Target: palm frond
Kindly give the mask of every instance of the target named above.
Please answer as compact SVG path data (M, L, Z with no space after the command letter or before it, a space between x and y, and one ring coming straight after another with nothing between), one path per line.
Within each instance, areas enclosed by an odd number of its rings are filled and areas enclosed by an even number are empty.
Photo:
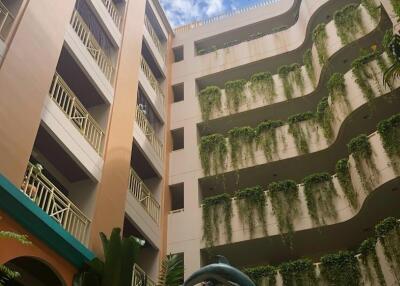
M387 69L384 73L383 78L384 84L389 86L390 87L395 79L400 78L400 62L396 61L395 62L395 63L389 67Z
M183 280L184 270L183 261L180 256L175 254L176 255L167 255L163 260L161 264L158 280L157 286L178 286L182 284Z

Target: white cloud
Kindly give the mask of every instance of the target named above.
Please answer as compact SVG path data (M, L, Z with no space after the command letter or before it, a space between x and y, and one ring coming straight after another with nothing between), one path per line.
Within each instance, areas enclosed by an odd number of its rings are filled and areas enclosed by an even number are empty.
M172 26L174 27L197 21L220 14L224 13L226 8L224 4L223 0L161 0L161 3Z

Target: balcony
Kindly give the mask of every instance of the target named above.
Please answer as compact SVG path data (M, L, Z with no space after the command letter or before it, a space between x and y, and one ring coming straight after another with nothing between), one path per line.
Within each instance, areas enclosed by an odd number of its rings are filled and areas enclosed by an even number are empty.
M152 195L150 191L135 171L131 168L130 172L129 183L129 191L139 202L154 221L158 224L160 216L160 205Z
M156 284L145 272L145 271L140 268L137 264L135 264L133 269L133 273L132 282L131 286L156 286Z
M146 28L150 35L162 58L165 63L166 60L166 50L161 43L158 37L147 16L145 15L144 19L144 23Z
M159 83L151 70L149 66L143 57L141 59L141 69L145 75L151 86L155 92L157 96L161 99L162 103L163 106L164 104L164 99L165 97L163 92L159 84Z
M119 29L121 29L121 24L122 14L116 6L114 2L111 0L102 0L102 1L110 15L114 22L118 28Z
M115 70L110 58L107 56L91 32L89 28L84 21L77 11L74 11L71 21L71 25L74 30L81 41L97 64L100 69L111 84L113 84L114 78Z
M21 191L35 203L39 207L51 217L57 221L62 227L82 243L86 244L88 232L91 221L47 178L42 173L42 166L29 163L24 180L21 187Z
M77 129L78 129L88 142L96 151L101 156L104 136L104 132L85 108L74 93L60 76L56 73L53 78L49 93L49 95L58 106L65 114Z
M9 33L13 24L15 19L14 14L13 16L4 4L3 4L1 0L0 1L0 39L4 41L6 40Z
M145 135L148 140L155 151L158 157L162 160L163 160L163 146L162 142L158 139L153 128L142 111L138 108L136 110L136 122Z

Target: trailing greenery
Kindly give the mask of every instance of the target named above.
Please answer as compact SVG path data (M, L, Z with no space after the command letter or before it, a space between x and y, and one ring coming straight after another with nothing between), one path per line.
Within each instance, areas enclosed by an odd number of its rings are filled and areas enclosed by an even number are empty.
M200 91L198 95L198 98L202 115L202 117L204 121L208 121L212 112L216 110L220 110L221 108L221 91L219 87L215 86L208 86Z
M227 152L226 140L223 135L219 134L214 134L210 135L201 137L199 148L201 163L205 175L209 175L213 171L216 175L224 168L224 164Z
M276 152L277 148L277 142L276 129L284 124L284 122L280 120L269 120L261 122L256 128L255 132L257 147L261 146L263 150L266 160L272 160L272 154Z
M236 112L238 111L239 107L245 99L244 90L246 84L246 80L242 79L238 79L240 80L235 80L226 82L225 85L225 90L228 108L232 111L232 109Z
M291 65L289 65L281 66L278 70L279 77L282 79L283 86L284 88L284 92L287 99L291 99L293 96L294 89L293 84L294 82L303 94L304 88L304 79L301 71L301 67L299 64L295 63Z
M224 193L219 195L218 195L204 199L202 203L203 236L203 240L205 241L206 247L213 247L216 241L218 241L220 233L220 226L222 222L224 224L224 228L226 232L226 239L228 243L231 242L232 236L232 230L231 221L233 212L232 211L232 200L230 195Z
M334 120L334 116L330 106L329 103L329 98L327 97L323 97L317 106L317 110L316 115L318 123L319 123L323 130L324 135L326 139L331 140L333 137L333 132L332 121Z
M275 286L276 284L276 280L277 270L276 268L272 266L267 265L265 266L261 266L243 269L243 273L244 273L258 286L264 285L267 286ZM261 284L264 279L266 280L266 284Z
M317 280L316 276L315 267L312 261L308 259L303 259L281 264L279 267L280 273L282 276L283 282L283 286L311 286L317 284Z
M295 143L298 151L301 154L309 153L309 149L308 145L307 136L304 132L299 123L306 120L315 119L315 114L312 112L304 112L306 113L301 113L293 115L288 118L289 128L289 132L293 137L295 139Z
M253 150L253 144L255 137L255 131L251 127L245 126L247 127L236 127L228 131L228 136L230 147L230 151L232 164L234 169L236 169L245 162L249 155L253 160L254 155Z
M361 274L360 269L358 265L358 261L353 252L343 251L337 253L333 254L326 255L321 258L321 276L325 282L326 281L328 285L338 285L355 286L359 286L361 281Z
M328 59L328 55L326 42L328 37L327 34L326 29L326 25L325 23L321 23L315 27L312 34L312 38L317 50L320 65L321 64L322 65L326 63Z
M341 97L345 97L346 95L346 86L344 76L342 73L334 73L330 78L328 81L327 86L330 96L334 97L332 98Z
M390 0L391 3L393 7L395 14L396 12L397 17L399 17L400 19L400 4L398 0Z
M268 103L272 102L273 98L277 95L275 90L275 86L273 78L271 73L269 72L261 72L255 74L251 76L250 81L250 88L255 92L263 94L265 99Z
M337 176L338 180L349 203L354 210L358 207L358 197L357 193L354 189L349 169L349 163L347 158L339 160L336 164L335 169Z
M375 1L373 0L361 0L362 5L366 8L371 17L374 19L375 23L379 22L380 16L380 7L376 5Z
M357 33L363 30L361 11L356 4L349 4L340 10L336 11L334 15L334 22L337 29L338 36L339 36L343 45L350 43L351 41L355 40Z
M284 181L274 182L269 184L268 188L269 192L268 193L271 201L273 212L277 219L278 223L279 230L282 235L285 242L292 246L293 221L300 211L300 203L297 183L289 179Z
M361 179L363 186L367 191L371 191L371 185L372 181L370 177L372 176L366 172L369 171L364 168L363 163L365 163L368 168L374 173L377 173L375 164L372 159L372 151L370 143L367 136L365 134L361 134L350 141L347 146L350 153L352 154L356 164L356 168L359 175Z
M257 222L260 222L263 227L265 235L267 230L266 225L266 205L267 203L265 193L261 186L254 186L256 187L242 189L236 192L235 191L236 202L240 219L242 222L242 224L248 226L249 230L250 237L252 238L254 233L255 227Z
M337 196L337 194L333 184L332 179L329 173L317 173L308 176L303 179L304 187L304 191L306 199L308 211L311 218L313 222L317 225L325 224L325 218L330 218L335 219L337 216L337 214L333 199Z
M391 267L394 273L399 273L400 267L400 224L398 220L393 217L389 217L384 220L375 227L375 232L377 237L383 246L385 255L390 264ZM396 278L399 279L399 277Z
M362 55L353 61L352 66L352 71L356 79L356 83L358 84L362 91L365 98L369 101L375 97L375 93L369 81L369 80L373 79L381 93L382 93L380 86L381 81L380 77L375 70L370 64L371 61L381 58L381 53L378 51ZM381 61L381 65L378 65L380 69L384 68ZM384 70L380 70L383 72Z
M317 82L315 73L315 69L313 63L312 57L312 53L311 49L307 49L303 56L303 62L305 66L308 76L314 88L316 87Z
M380 122L377 127L379 133L382 139L384 148L386 152L389 156L393 165L394 169L398 172L400 171L400 165L399 161L400 157L400 113L395 115L394 115L387 119Z
M368 277L367 277L371 285L375 285L374 281L375 279L371 272L371 263L377 279L378 279L379 285L386 286L384 275L376 252L376 244L377 242L375 238L371 238L364 240L361 244L359 248L359 252L361 253L361 260L364 267L366 271Z

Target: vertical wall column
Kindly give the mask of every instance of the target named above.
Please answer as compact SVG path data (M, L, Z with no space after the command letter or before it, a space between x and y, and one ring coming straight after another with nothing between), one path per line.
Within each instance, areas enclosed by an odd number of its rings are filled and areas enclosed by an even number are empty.
M99 232L103 232L108 236L114 227L122 227L124 217L126 197L128 190L128 182L130 166L131 153L133 141L133 129L136 105L136 97L138 85L138 76L140 65L140 58L142 42L143 28L146 0L133 1L129 0L126 5L125 22L115 84L115 90L113 103L104 154L104 161L102 179L97 191L96 203L91 232L90 245L96 254L101 254L101 243L99 237Z
M27 2L26 7L20 7L24 10L14 34L10 36L10 43L0 67L0 104L1 108L0 117L0 137L6 140L0 140L0 172L14 184L19 185L22 181L33 146L36 135L40 122L42 108L50 86L64 40L65 31L68 26L75 0L56 1L52 0L32 0Z

